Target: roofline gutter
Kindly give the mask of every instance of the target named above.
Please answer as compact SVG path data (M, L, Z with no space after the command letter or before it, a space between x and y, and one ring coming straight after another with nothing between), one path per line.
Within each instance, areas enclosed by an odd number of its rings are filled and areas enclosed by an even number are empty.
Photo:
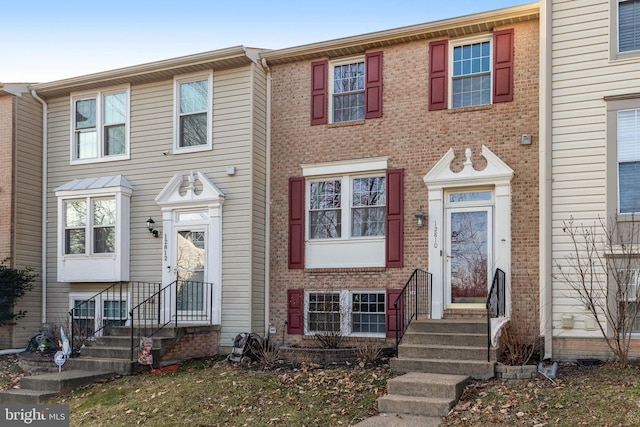
M48 163L47 159L48 155L48 106L45 100L38 95L35 89L31 89L31 95L42 104L43 109L42 114L42 204L42 223L41 228L43 231L41 234L41 264L42 302L41 323L46 323L47 317L47 207Z

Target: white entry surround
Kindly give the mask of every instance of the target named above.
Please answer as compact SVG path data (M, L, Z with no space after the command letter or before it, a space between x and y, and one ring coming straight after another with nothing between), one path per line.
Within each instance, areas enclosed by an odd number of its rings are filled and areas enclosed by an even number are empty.
M452 172L451 165L455 157L453 149L449 150L423 178L428 190L428 225L429 261L428 270L432 275L433 284L432 299L432 318L437 319L442 318L446 307L444 251L445 243L444 227L445 221L445 195L448 190L462 190L480 187L491 188L494 193L494 237L493 270L500 267L506 274L506 316L510 317L510 293L511 239L511 188L510 183L514 171L483 144L481 153L488 163L482 170L474 170L471 158L471 149L466 149L464 167L460 172Z
M211 323L216 324L221 324L222 276L222 207L225 197L221 190L202 172L192 172L187 176L175 174L158 195L155 200L162 210L163 220L162 236L163 242L163 287L176 280L177 232L185 227L202 230L206 236L205 249L205 262L206 268L204 281L213 283L211 299L213 304ZM175 316L171 307L164 307L164 316Z

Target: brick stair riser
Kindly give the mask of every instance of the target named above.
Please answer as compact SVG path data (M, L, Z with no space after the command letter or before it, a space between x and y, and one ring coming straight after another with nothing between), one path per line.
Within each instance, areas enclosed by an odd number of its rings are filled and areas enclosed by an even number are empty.
M437 346L401 344L398 350L399 358L410 358L433 359L459 361L471 360L474 361L487 361L487 348L465 347L447 347ZM490 351L492 361L495 361L496 354L495 350Z
M441 417L446 415L453 406L455 402L451 400L436 401L432 399L417 400L416 398L411 399L407 397L391 395L383 396L378 399L378 411L384 413L396 413L435 417Z
M487 339L486 332L483 334L443 334L423 332L406 332L402 339L403 344L425 344L445 345L458 346L481 347L487 347Z
M414 372L421 372L447 374L466 375L476 379L488 379L494 377L494 369L495 363L491 362L478 362L442 360L427 360L413 359L391 358L390 363L392 370L399 373Z
M486 322L453 322L445 320L431 320L427 321L413 321L410 325L408 331L437 333L450 334L464 334L468 333L475 334L487 334L487 326Z

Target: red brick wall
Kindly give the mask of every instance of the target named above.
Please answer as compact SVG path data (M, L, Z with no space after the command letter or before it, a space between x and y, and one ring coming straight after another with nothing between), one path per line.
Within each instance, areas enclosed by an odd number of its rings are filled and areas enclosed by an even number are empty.
M514 101L491 105L440 111L427 111L428 40L384 47L384 72L383 117L362 122L333 125L310 126L310 60L272 66L271 229L271 257L270 322L279 329L277 333L281 338L287 311L287 288L341 289L402 287L415 268L428 269L428 230L415 227L414 213L421 204L427 213L427 189L422 178L451 147L455 150L457 167L462 166L465 148L472 148L474 168L481 169L486 162L479 155L484 144L515 171L512 186L512 275L513 317L517 320L538 323L538 23L534 21L502 27L515 29L514 55ZM405 172L404 268L293 270L287 269L287 247L288 177L302 175L301 164L364 158L388 155L390 168L403 168ZM521 134L533 134L533 144L527 146L520 143ZM286 336L288 344L300 337Z
M12 256L13 222L13 179L14 145L15 97L8 95L0 96L0 261L8 257Z

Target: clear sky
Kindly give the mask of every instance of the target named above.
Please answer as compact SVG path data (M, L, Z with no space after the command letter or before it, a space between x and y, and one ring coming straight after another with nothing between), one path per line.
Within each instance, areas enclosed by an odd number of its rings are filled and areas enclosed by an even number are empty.
M0 9L0 82L44 82L239 45L277 49L428 22L528 3L533 0L397 0L393 1L371 0L182 0L178 1L150 0L12 0L2 2Z

